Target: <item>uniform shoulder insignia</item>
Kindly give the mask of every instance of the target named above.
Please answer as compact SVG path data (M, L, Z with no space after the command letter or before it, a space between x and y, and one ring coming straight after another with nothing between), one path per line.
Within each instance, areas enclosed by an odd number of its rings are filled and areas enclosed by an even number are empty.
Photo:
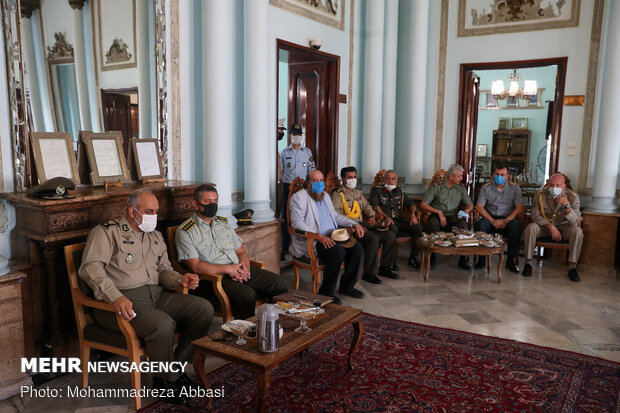
M335 192L343 193L343 188L341 187L337 187L339 188L335 188L332 192L336 191Z
M126 232L129 231L129 228L127 224L123 224L121 227L122 231Z
M188 232L196 225L196 221L192 218L191 218L186 221L186 222L182 224L181 228L183 231Z
M216 215L215 218L216 220L221 222L228 223L228 222L227 218L222 216Z
M310 156L309 161L310 162L314 162L313 156ZM310 151L309 148L308 150Z
M103 226L107 228L113 225L119 225L117 221L113 220L110 220L106 222L101 224Z

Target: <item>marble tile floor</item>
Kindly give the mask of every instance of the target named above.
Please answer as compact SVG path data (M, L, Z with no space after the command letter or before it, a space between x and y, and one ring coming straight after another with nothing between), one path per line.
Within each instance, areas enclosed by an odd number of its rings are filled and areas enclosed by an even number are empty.
M514 340L580 353L620 362L620 273L613 269L584 265L578 267L581 283L571 283L567 277L567 268L562 262L550 259L542 261L540 266L534 265L533 277L526 278L502 268L502 282L498 285L495 260L490 275L484 270L463 270L457 267L457 257L438 256L438 267L432 271L427 284L419 273L407 267L405 256L401 254L399 260L401 280L383 279L384 284L379 286L360 281L358 288L366 293L366 299L343 298L343 303L376 315ZM22 400L8 399L0 403L0 413L20 411L29 412L67 412L86 413L95 412L114 413L132 411L130 400L116 399L27 398ZM129 388L129 375L112 375L92 374L89 381L94 388ZM62 388L79 385L79 375L64 375L41 386ZM208 370L213 370L223 365L226 361L214 358L207 361ZM310 290L309 273L303 271L300 289ZM282 272L292 290L294 284L291 267ZM150 385L151 378L145 375L143 382ZM212 329L219 328L220 320L216 319ZM145 399L144 406L152 401Z

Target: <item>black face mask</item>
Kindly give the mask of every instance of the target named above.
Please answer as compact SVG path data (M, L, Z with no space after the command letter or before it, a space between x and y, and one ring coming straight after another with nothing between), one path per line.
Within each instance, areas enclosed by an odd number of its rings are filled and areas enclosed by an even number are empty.
M279 141L283 139L284 135L284 132L278 132L277 136L277 140Z
M207 204L198 204L202 207L200 211L202 215L206 217L207 218L213 218L216 214L218 208L218 204L216 203L211 203Z

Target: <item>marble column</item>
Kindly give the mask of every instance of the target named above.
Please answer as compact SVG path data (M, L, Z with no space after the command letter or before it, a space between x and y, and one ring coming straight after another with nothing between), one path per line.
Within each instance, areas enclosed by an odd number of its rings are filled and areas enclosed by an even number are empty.
M149 37L149 19L152 18L152 13L149 13L149 7L148 0L137 0L136 5L136 32L137 54L138 90L139 134L139 138L156 138L157 134L153 122L153 113L151 104L155 98L153 95L154 85L154 81L151 77L151 65L150 56L153 52L153 46L150 42Z
M399 0L385 0L385 29L384 48L383 71L383 103L381 157L381 169L394 169L394 163L396 112L396 102L398 39L398 18Z
M594 175L594 181L592 191L592 200L587 206L588 210L599 212L614 212L619 209L615 202L619 166L620 146L620 140L617 135L620 128L620 109L617 104L617 98L620 93L620 44L617 40L620 36L620 26L616 23L620 16L620 2L612 1L609 7L610 11L606 33L606 51L603 69L603 80L601 89L602 95L600 109L600 113Z
M232 41L235 37L235 26L233 11L234 3L230 1L212 0L206 0L202 2L203 10L203 48L203 80L204 154L203 158L204 166L204 181L216 183L219 196L219 203L218 214L227 217L232 226L236 228L236 220L232 215L232 207L233 171L235 167L235 162L233 150L235 138L235 125L238 121L234 117L234 98L235 92L234 75L235 71Z
M269 0L254 0L244 2L244 87L245 97L244 101L245 121L245 157L244 206L254 210L253 222L265 222L274 220L274 211L270 209L269 162L269 138L275 136L274 124L270 128L269 115L269 53L268 14Z
M366 3L366 43L364 65L364 99L362 112L363 120L362 173L362 177L365 188L372 184L375 174L380 170L381 162L381 139L383 68L384 21L385 9L385 0L374 0Z
M422 182L423 174L423 156L425 137L425 119L427 70L426 72L427 55L429 7L429 0L418 0L400 5L403 16L403 21L411 22L405 30L406 36L399 58L399 108L396 131L399 154L397 165L399 172L405 176L405 192L414 195L424 194L425 188Z
M86 66L86 56L84 40L85 35L82 14L83 2L74 2L69 4L71 4L73 16L74 36L74 58L76 82L78 98L78 106L80 117L80 122L81 130L92 130L90 103L89 95L88 76Z

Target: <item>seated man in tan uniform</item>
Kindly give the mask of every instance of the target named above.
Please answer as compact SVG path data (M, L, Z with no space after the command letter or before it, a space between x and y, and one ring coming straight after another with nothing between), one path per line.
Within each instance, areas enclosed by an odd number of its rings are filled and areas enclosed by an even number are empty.
M568 278L575 283L580 281L576 268L583 241L583 233L579 225L581 219L579 195L566 187L564 175L558 172L550 177L544 188L534 194L531 216L531 222L525 229L524 233L525 243L524 247L527 260L522 275L528 277L532 275L532 265L533 251L538 237L550 237L555 241L568 240L569 246L569 265Z
M367 282L375 284L381 284L384 282L376 274L390 278L399 279L398 275L391 272L389 268L393 264L396 238L396 233L385 226L382 230L370 229L360 237L356 237L364 247L364 265L362 279ZM343 185L332 192L331 197L335 211L363 225L365 221L371 229L379 224L375 220L375 212L363 194L361 189L357 188L357 171L355 167L351 166L340 169L340 173ZM381 266L379 267L378 257L379 245L381 245Z
M272 297L287 292L287 287L283 277L269 271L250 266L249 257L238 236L228 223L226 218L216 215L219 197L215 186L208 184L202 184L195 189L192 204L196 211L191 217L180 225L176 232L175 242L179 258L187 268L197 273L223 273L222 286L230 301L233 316L238 319L245 319L254 316L256 301L261 297ZM194 293L206 298L213 295L210 282L203 281Z
M162 234L155 230L159 205L157 198L149 190L141 189L131 193L128 199L126 213L122 219L109 221L96 227L89 234L78 275L86 281L93 290L95 298L109 302L120 316L129 321L144 344L146 353L150 360L165 362L182 361L191 362L193 354L192 341L207 335L213 316L213 308L209 302L201 298L164 290L179 287L195 289L199 281L197 275L189 273L182 276L171 268ZM182 388L195 385L186 375L171 372L155 374L154 387L159 388L165 387L174 391L175 397L165 399L174 403L185 403L189 399L180 393ZM109 312L94 309L94 317L101 326L112 331L119 331L115 315ZM176 328L180 332L178 346L174 349L174 337Z

